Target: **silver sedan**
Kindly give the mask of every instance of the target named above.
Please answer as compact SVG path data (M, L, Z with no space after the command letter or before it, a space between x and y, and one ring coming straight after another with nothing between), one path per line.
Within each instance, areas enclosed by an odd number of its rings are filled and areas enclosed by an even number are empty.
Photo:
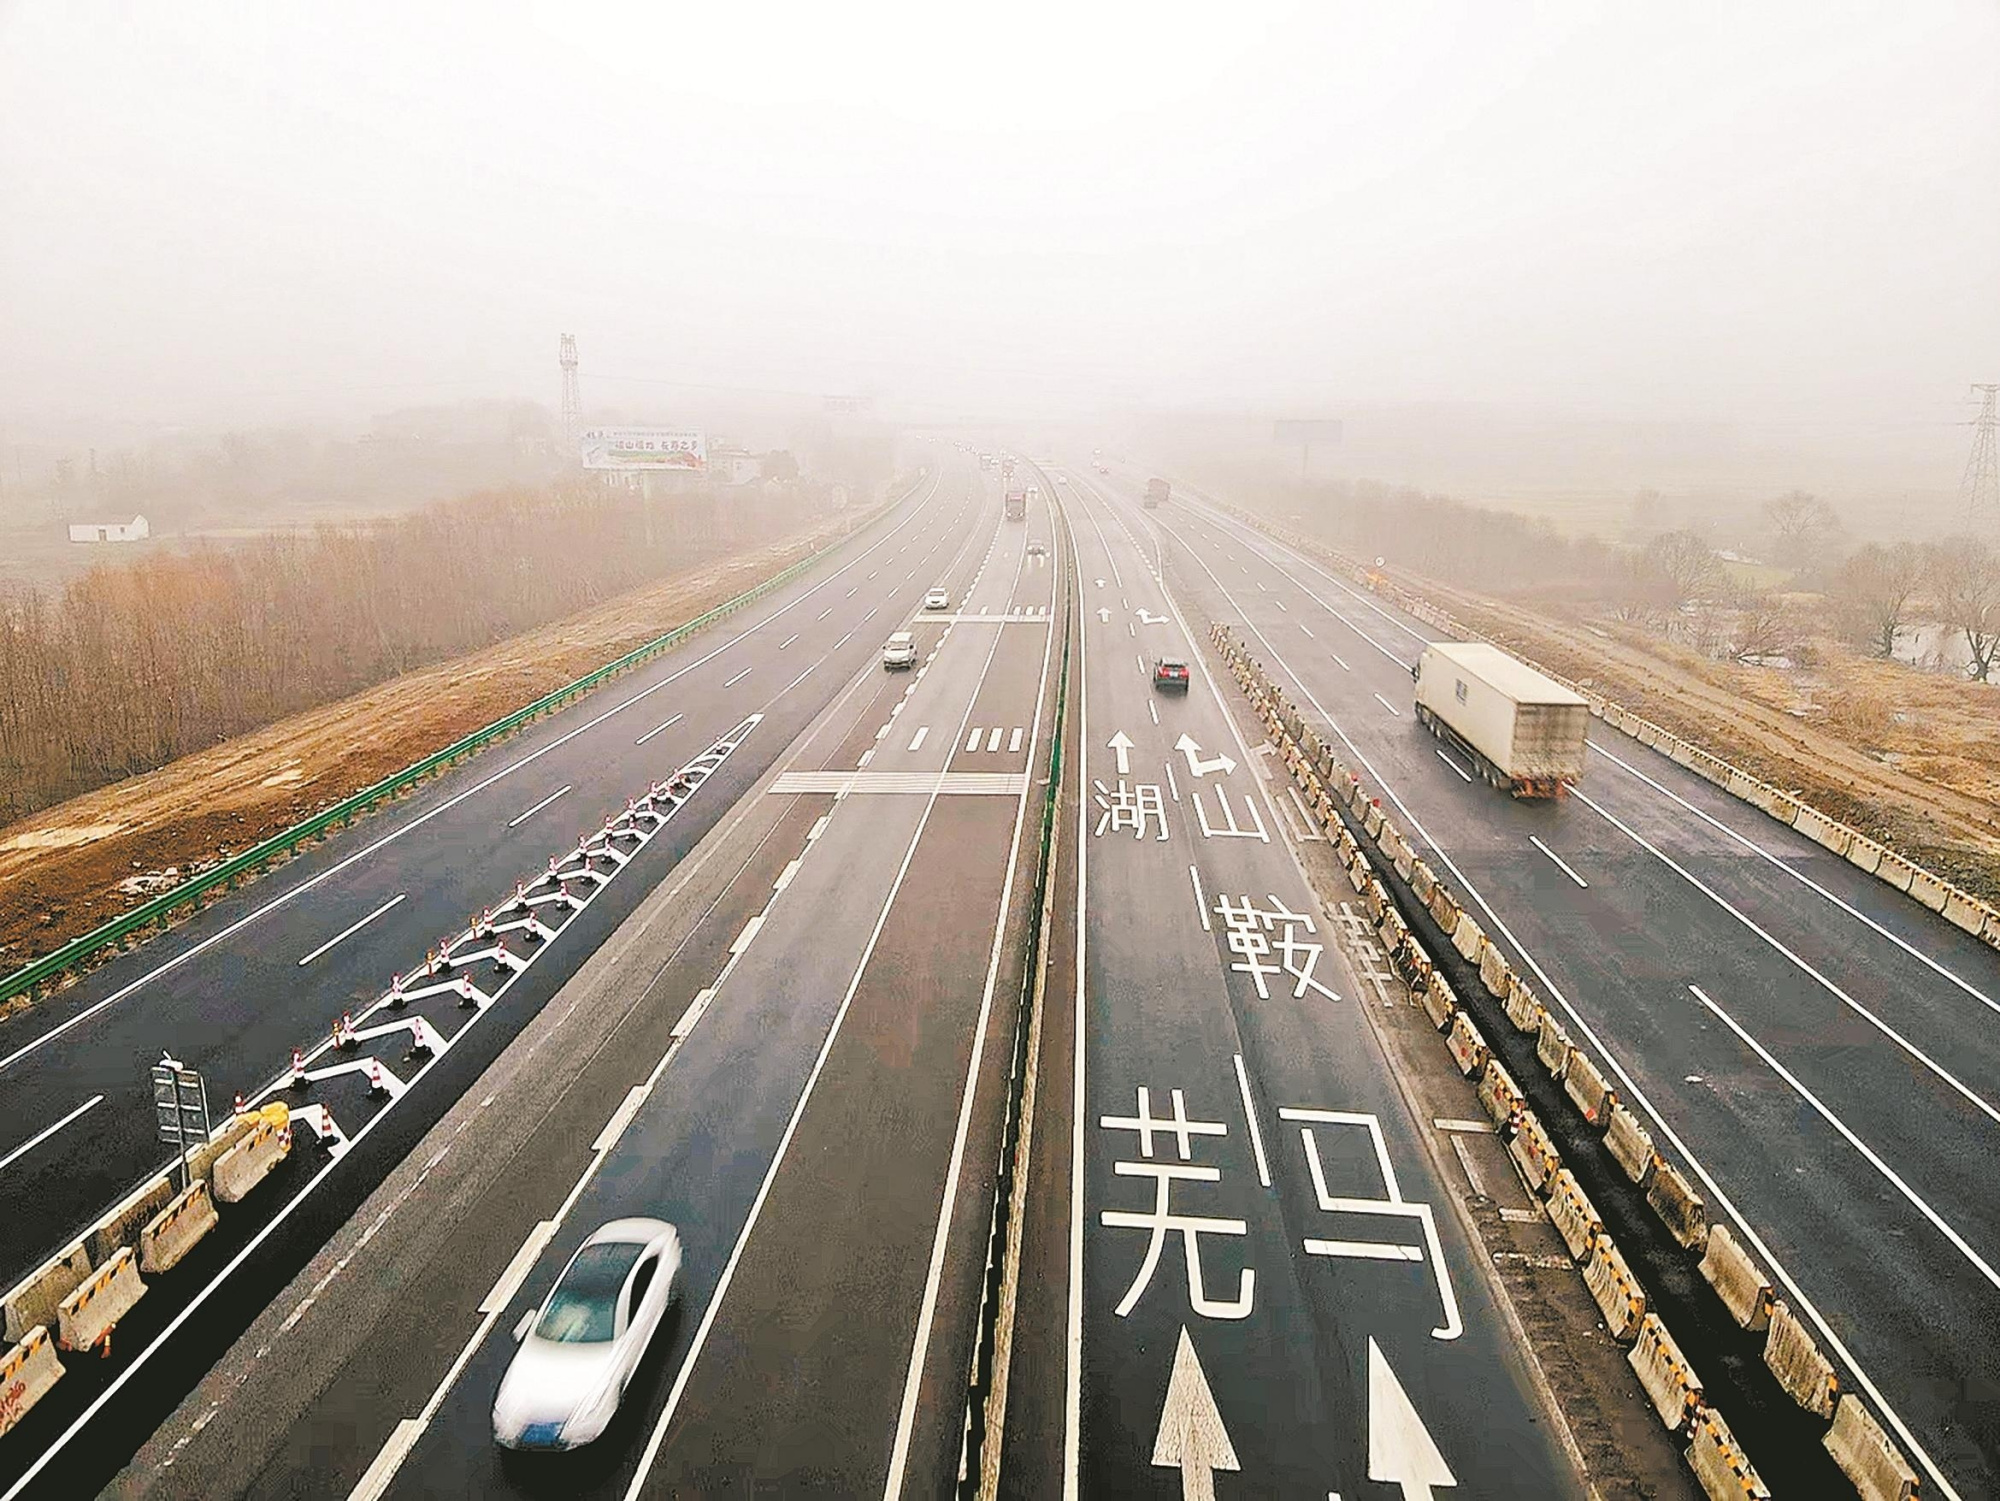
M524 1315L514 1332L520 1346L497 1391L492 1416L495 1441L509 1449L564 1450L585 1445L600 1436L615 1414L625 1388L658 1329L675 1290L683 1252L674 1226L652 1218L627 1218L609 1222L593 1233L575 1254L541 1307Z

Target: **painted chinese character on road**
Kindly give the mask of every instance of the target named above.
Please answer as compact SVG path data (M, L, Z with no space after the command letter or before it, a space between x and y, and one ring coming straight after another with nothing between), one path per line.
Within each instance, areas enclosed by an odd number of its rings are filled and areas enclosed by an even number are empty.
M1128 1316L1148 1288L1161 1259L1169 1232L1179 1235L1184 1258L1189 1306L1202 1317L1233 1320L1247 1318L1252 1311L1255 1279L1254 1268L1241 1269L1235 1298L1210 1297L1201 1260L1203 1236L1246 1237L1248 1225L1243 1220L1190 1213L1175 1204L1177 1186L1183 1200L1201 1185L1220 1182L1220 1169L1192 1162L1196 1137L1226 1137L1226 1123L1188 1118L1183 1090L1171 1090L1172 1116L1154 1117L1148 1087L1138 1086L1135 1116L1101 1115L1101 1129L1134 1133L1141 1160L1117 1160L1113 1167L1117 1176L1147 1179L1153 1183L1150 1207L1137 1210L1107 1209L1100 1212L1100 1223L1107 1228L1145 1230L1150 1236L1138 1270L1116 1310L1120 1317ZM1156 1138L1171 1138L1176 1160L1156 1159Z
M1230 970L1250 974L1261 998L1269 999L1268 978L1286 974L1294 981L1291 992L1296 999L1312 988L1333 1001L1340 997L1314 975L1324 945L1306 940L1318 930L1309 914L1293 911L1274 894L1269 897L1270 906L1262 909L1247 895L1239 900L1223 894L1212 909L1225 925L1227 948L1237 957Z
M1101 811L1094 832L1096 836L1129 828L1137 839L1144 839L1149 825L1157 825L1157 839L1164 842L1168 837L1162 789L1158 784L1129 784L1121 776L1114 789L1108 788L1102 779L1093 779L1095 790L1094 800Z

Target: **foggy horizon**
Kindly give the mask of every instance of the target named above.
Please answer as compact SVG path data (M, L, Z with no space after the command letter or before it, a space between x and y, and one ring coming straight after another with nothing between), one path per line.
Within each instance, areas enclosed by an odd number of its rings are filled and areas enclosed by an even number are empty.
M1152 409L1315 412L1431 404L1615 422L1749 424L1895 451L1966 418L1966 387L2000 363L2000 196L1991 191L2000 104L1987 79L2000 19L1979 5L1733 11L1512 20L1460 5L1392 15L1280 6L1214 28L1195 10L1125 24L1110 12L1028 8L1003 25L942 27L922 10L481 18L439 7L329 16L247 7L180 13L20 4L0 9L0 272L6 282L0 403L13 425L108 421L200 427L349 419L398 407L481 399L554 401L556 333L579 337L586 408L668 410L684 388L872 395L891 414L1045 419Z

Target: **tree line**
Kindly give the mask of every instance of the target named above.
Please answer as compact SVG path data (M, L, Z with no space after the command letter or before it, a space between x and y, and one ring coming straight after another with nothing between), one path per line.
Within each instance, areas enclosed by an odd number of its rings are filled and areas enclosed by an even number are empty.
M28 589L0 601L0 823L409 672L484 647L713 557L775 538L802 523L812 503L805 495L699 487L648 503L635 492L570 483L483 493L369 524L327 525L97 567L56 590Z

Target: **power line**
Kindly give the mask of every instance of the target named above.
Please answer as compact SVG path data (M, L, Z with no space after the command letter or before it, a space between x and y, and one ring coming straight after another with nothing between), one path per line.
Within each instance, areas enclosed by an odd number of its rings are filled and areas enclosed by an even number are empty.
M2000 411L1996 411L1996 398L2000 396L2000 383L1974 383L1970 389L1981 396L1981 409L1974 423L1973 443L1961 483L1961 499L1968 514L1981 523L2000 518Z

